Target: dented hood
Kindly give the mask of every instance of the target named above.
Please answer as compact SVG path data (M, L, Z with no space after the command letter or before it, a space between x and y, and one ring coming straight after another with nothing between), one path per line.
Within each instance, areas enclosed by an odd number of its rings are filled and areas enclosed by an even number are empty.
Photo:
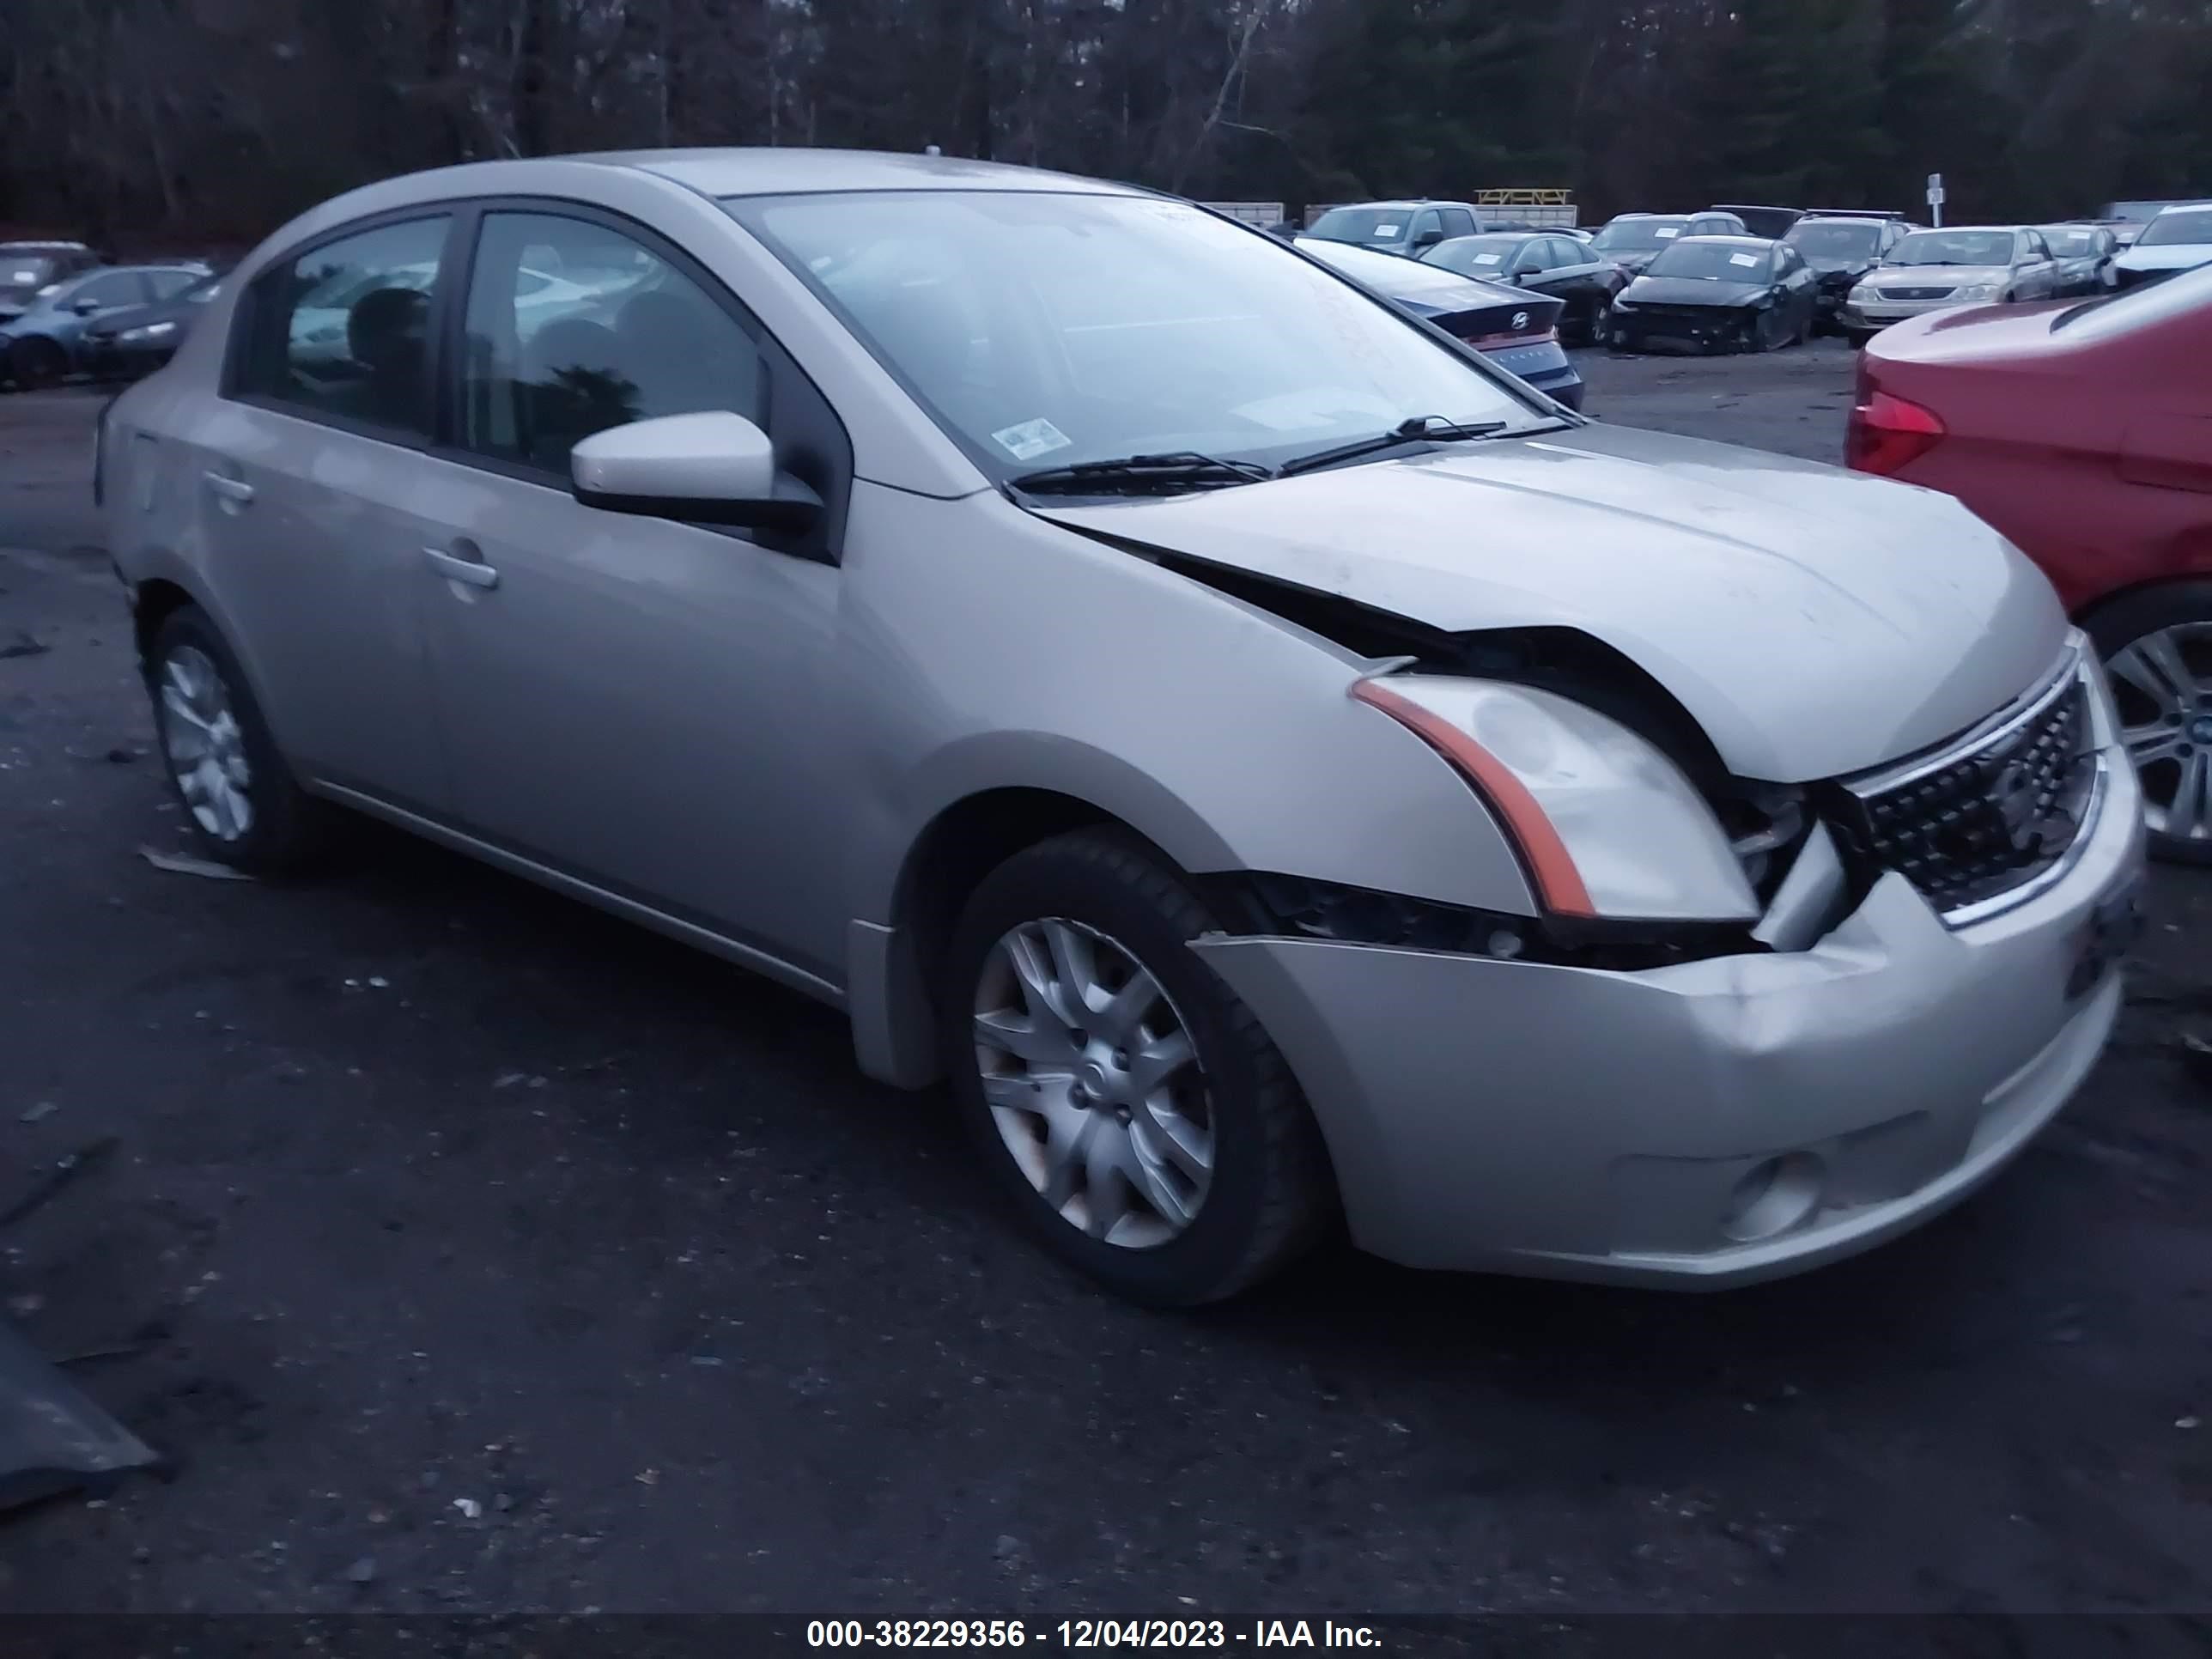
M1624 653L1668 688L1700 723L1732 771L1748 778L1789 783L1850 773L1910 754L1972 726L2027 690L2058 656L2069 625L2050 584L2008 544L1948 495L1770 453L1598 424L1554 434L1444 448L1431 454L1181 497L1041 509L1040 516L1069 527L1274 579L1451 632L1536 625L1576 628Z

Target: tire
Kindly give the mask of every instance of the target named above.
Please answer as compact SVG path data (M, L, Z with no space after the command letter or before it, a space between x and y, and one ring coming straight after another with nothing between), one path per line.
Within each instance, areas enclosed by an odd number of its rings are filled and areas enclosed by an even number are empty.
M2200 720L2212 721L2212 581L2178 581L2127 593L2090 612L2082 623L2108 665L2124 726L2147 726L2165 713L2115 659L2168 629L2185 630L2176 641L2203 691L2190 707L2186 699L2177 699L2179 720L2172 742L2177 745L2188 739L2193 723ZM2193 757L2212 769L2212 744L2190 740L2184 753L2138 763L2151 855L2165 863L2212 866L2212 823L2195 836L2178 835L2167 827L2170 811Z
M203 852L216 860L254 875L294 874L311 867L327 846L335 810L302 791L277 750L233 653L202 610L188 604L162 619L147 653L144 670L163 769L186 823ZM211 672L228 722L208 719L214 700L193 695ZM208 778L211 767L244 804L244 817Z
M1191 1307L1228 1299L1284 1267L1315 1239L1333 1212L1333 1189L1318 1130L1284 1059L1254 1014L1187 945L1219 925L1186 880L1132 836L1100 829L1060 836L1017 854L983 880L966 903L946 953L942 1043L953 1090L978 1152L1030 1229L1061 1259L1127 1300L1158 1307ZM1114 1090L1124 1050L1099 1052L1119 1040L1139 1064L1178 1028L1187 1036L1195 1060L1174 1072L1176 1120L1190 1127L1202 1103L1209 1170L1180 1227L1116 1173L1101 1183L1108 1201L1094 1211L1088 1165L1078 1195L1070 1157L1055 1199L1048 1198L1052 1138L1110 1152L1164 1144L1150 1115L1131 1122L1129 1109L1084 1103L1077 1070ZM1142 1029L1115 1028L1115 1016L1098 1008L1111 988L1103 984L1076 1017L1092 1023L1086 1051L1073 1048L1065 1018L1023 990L1007 942L1025 940L1053 1006L1086 953L1104 982L1115 960L1150 975L1159 997L1134 1000L1150 1008ZM1029 1061L977 1037L988 1015L1006 1009L992 1024L1019 1042L1041 1033ZM1111 1215L1115 1243L1093 1233Z
M20 390L40 390L59 384L69 373L70 360L66 352L57 342L42 336L29 336L17 339L12 345L9 358L10 373Z

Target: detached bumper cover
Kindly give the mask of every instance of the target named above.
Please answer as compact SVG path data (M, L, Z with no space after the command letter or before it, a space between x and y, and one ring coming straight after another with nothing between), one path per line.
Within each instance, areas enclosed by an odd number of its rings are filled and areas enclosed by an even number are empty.
M2063 1107L2100 1054L2122 1000L2112 929L2131 915L2144 862L2140 794L2124 757L2111 752L2111 784L2063 879L2019 907L1966 928L1948 928L1900 874L1884 876L1854 914L1808 951L1715 959L1642 973L1612 973L1305 939L1212 938L1194 946L1260 1016L1298 1075L1327 1136L1353 1236L1364 1249L1408 1265L1709 1288L1779 1276L1866 1249L1931 1218L1996 1174ZM1785 1159L1779 1206L1750 1201Z

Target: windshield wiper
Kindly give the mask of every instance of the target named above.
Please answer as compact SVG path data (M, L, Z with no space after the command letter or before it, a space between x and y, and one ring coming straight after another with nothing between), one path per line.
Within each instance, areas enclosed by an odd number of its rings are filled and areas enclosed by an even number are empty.
M1419 441L1462 441L1490 437L1507 429L1507 422L1453 422L1435 416L1419 416L1406 420L1385 434L1323 450L1285 462L1279 470L1281 476L1289 477Z
M1256 462L1218 459L1194 452L1175 452L1076 463L1033 471L1010 479L1008 487L1032 493L1056 493L1171 491L1262 482L1278 476L1273 469Z

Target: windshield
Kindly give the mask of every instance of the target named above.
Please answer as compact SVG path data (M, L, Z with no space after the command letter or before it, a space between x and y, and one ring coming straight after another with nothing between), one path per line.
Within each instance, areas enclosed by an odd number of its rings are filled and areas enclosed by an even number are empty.
M1465 276L1495 277L1505 268L1514 252L1522 245L1524 239L1517 235L1478 236L1449 240L1427 251L1422 261Z
M2135 223L2147 223L2170 204L2163 201L2124 201L2109 204L2098 216L2101 219L2124 221Z
M2153 222L2136 241L2137 247L2212 244L2212 207L2187 210L2167 210Z
M1871 258L1878 243L1878 229L1872 225L1836 222L1801 222L1784 239L1809 261L1853 260Z
M2096 231L2087 228L2066 226L2041 227L2041 234L2055 257L2069 258L2087 256L2094 250Z
M51 281L58 262L50 258L0 253L0 286L24 289L38 288Z
M1002 478L1042 467L1181 451L1270 464L1385 431L1413 416L1531 429L1550 422L1469 359L1291 248L1178 202L1117 195L935 191L730 198L723 205L810 285L984 469Z
M2015 240L2013 233L2003 231L1928 231L1908 234L1891 253L1887 263L1894 265L1938 265L1989 266L2008 265L2012 261Z
M1322 214L1306 234L1328 240L1392 247L1404 245L1415 210L1409 208L1337 208Z
M1762 250L1728 242L1691 240L1679 243L1660 254L1646 270L1647 276L1764 284L1768 279L1771 256Z
M1594 246L1607 252L1648 251L1662 247L1686 233L1689 221L1686 217L1610 222L1595 240Z
M220 275L204 278L174 297L179 301L196 304L205 304L219 295L223 278Z

